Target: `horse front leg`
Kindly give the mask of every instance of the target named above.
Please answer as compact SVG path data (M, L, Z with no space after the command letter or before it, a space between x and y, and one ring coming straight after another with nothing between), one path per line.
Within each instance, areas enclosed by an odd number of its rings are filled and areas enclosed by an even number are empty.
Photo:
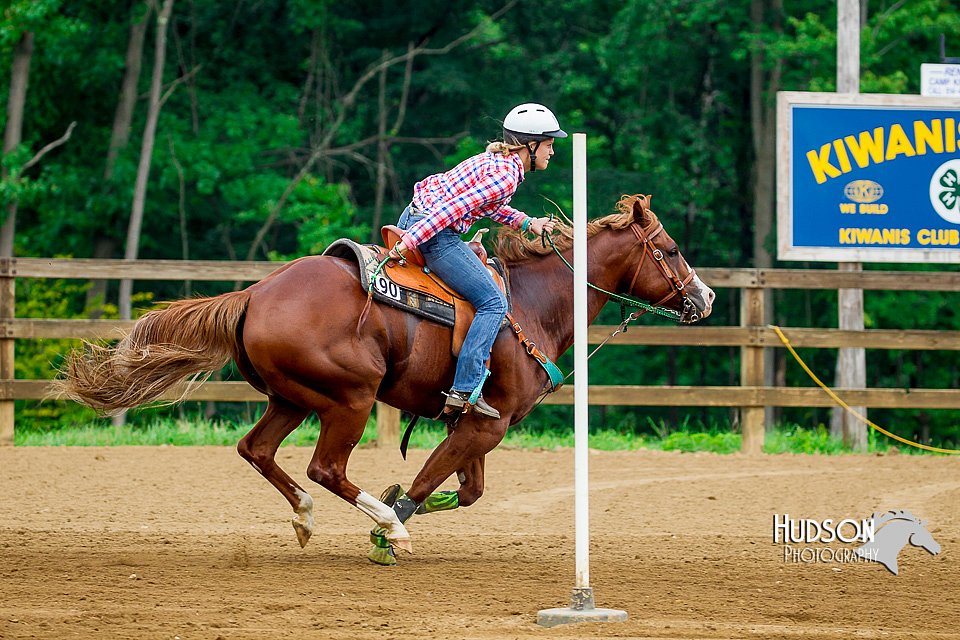
M484 455L469 462L456 472L460 485L457 491L440 491L431 493L419 504L414 513L418 515L443 511L452 510L462 506L466 507L472 505L482 496L484 488ZM387 488L381 496L381 501L392 507L399 499L410 498L398 483Z
M469 506L473 504L482 496L484 489L484 468L485 456L481 456L466 464L462 469L458 470L457 474L460 486L457 492L450 492L457 495L457 506ZM435 493L425 500L424 505L428 505Z
M407 495L416 505L428 504L436 488L455 472L461 484L456 494L458 506L469 506L479 499L484 489L484 469L485 455L502 441L509 423L506 418L496 421L474 416L464 416L457 425L431 454L416 477Z
M275 455L282 441L303 422L310 410L296 406L276 397L270 397L266 411L254 427L238 442L237 449L239 454L287 499L295 513L292 521L301 549L305 546L313 532L314 524L312 497L276 464Z

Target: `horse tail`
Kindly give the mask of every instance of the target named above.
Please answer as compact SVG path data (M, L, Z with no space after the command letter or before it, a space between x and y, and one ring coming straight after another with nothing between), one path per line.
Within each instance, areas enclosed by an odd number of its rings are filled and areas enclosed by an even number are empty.
M84 348L69 355L56 382L56 393L109 415L156 400L172 387L189 377L190 381L178 398L164 404L173 404L182 400L193 386L224 366L239 350L237 327L248 306L250 295L246 290L210 297L187 299L170 303L166 308L149 312L137 321L129 334L114 346L103 346L84 341Z

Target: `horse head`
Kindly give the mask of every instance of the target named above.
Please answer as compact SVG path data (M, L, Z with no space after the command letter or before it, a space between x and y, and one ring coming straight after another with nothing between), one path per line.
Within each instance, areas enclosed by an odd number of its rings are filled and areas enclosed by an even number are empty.
M894 575L898 574L898 556L900 551L908 542L914 546L921 547L934 555L938 554L941 548L926 528L926 521L921 521L907 510L892 510L882 513L873 513L873 524L875 532L872 540L855 551L858 556L884 564Z
M626 259L638 266L627 271L625 278L619 285L621 291L649 301L655 306L661 306L679 312L681 323L692 323L711 315L715 292L703 282L682 255L677 244L650 208L651 196L647 195L623 196L617 206L623 214L632 216L633 223L628 227L638 241Z
M927 521L917 521L918 528L910 537L909 541L911 545L923 548L931 554L936 555L941 551L941 547L939 543L935 541L931 533L926 529Z

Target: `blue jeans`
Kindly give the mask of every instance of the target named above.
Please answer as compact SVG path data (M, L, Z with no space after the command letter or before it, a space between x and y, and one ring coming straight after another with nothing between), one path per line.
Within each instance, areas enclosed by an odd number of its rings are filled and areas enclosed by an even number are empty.
M447 228L418 246L428 268L476 308L476 314L466 336L458 359L453 387L455 391L470 393L479 387L485 379L486 363L506 312L506 300L486 268L454 229ZM397 225L402 229L408 229L423 217L415 212L408 206L401 215Z

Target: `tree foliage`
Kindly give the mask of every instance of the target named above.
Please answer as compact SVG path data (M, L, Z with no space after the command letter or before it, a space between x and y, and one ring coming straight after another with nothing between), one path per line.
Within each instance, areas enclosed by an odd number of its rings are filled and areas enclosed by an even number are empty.
M715 0L560 0L546 4L522 0L362 0L268 0L230 3L196 0L176 3L168 37L165 89L172 92L160 115L140 250L141 258L286 259L319 251L336 237L370 238L381 179L382 221L396 219L419 179L475 152L499 134L501 117L516 103L533 100L552 106L567 129L589 133L591 214L605 215L622 193L653 193L655 208L693 265L721 267L752 265L752 184L755 160L752 142L750 60L759 51L766 69L781 68L780 89L831 91L835 85L836 4L825 0L760 0L770 24L753 24L750 3ZM0 14L0 65L9 70L13 48L24 29L36 33L22 148L35 149L77 122L72 139L24 174L0 184L0 197L20 202L15 255L91 257L96 239L106 237L122 252L146 109L149 72L141 73L131 144L122 149L109 185L103 175L131 20L147 9L141 0L122 6L90 0L12 0ZM869 1L862 31L862 91L918 93L920 62L937 60L939 34L960 34L960 13L950 0ZM666 348L618 347L599 353L592 368L596 383L736 384L736 349L685 349L675 359ZM868 385L947 388L959 381L955 354L869 352ZM868 326L890 328L960 329L960 319L939 293L916 294L907 308L903 292L867 292ZM550 209L546 196L568 211L572 208L569 147L562 144L549 173L530 175L512 204L535 215ZM827 292L781 292L776 299L776 320L795 326L834 326L836 294ZM678 423L681 411L610 408L603 419L629 429L650 430L645 415ZM739 319L736 291L721 291L714 322L734 325ZM82 315L86 299L77 288L59 287L68 305L50 306L50 314ZM137 283L137 291L161 299L183 295L179 283ZM955 412L928 418L935 433L958 435ZM825 410L788 411L787 417L805 424L823 421ZM808 354L818 371L831 371L835 353L822 350ZM728 417L722 410L689 410L706 425ZM31 155L21 148L3 159L13 170ZM550 422L566 410L542 408L533 419ZM217 293L233 283L197 284L201 292ZM911 413L877 412L878 419L915 419ZM143 69L151 68L152 47L144 47ZM617 322L617 309L607 309L601 321ZM790 384L808 384L791 371ZM775 100L769 86L762 100Z

